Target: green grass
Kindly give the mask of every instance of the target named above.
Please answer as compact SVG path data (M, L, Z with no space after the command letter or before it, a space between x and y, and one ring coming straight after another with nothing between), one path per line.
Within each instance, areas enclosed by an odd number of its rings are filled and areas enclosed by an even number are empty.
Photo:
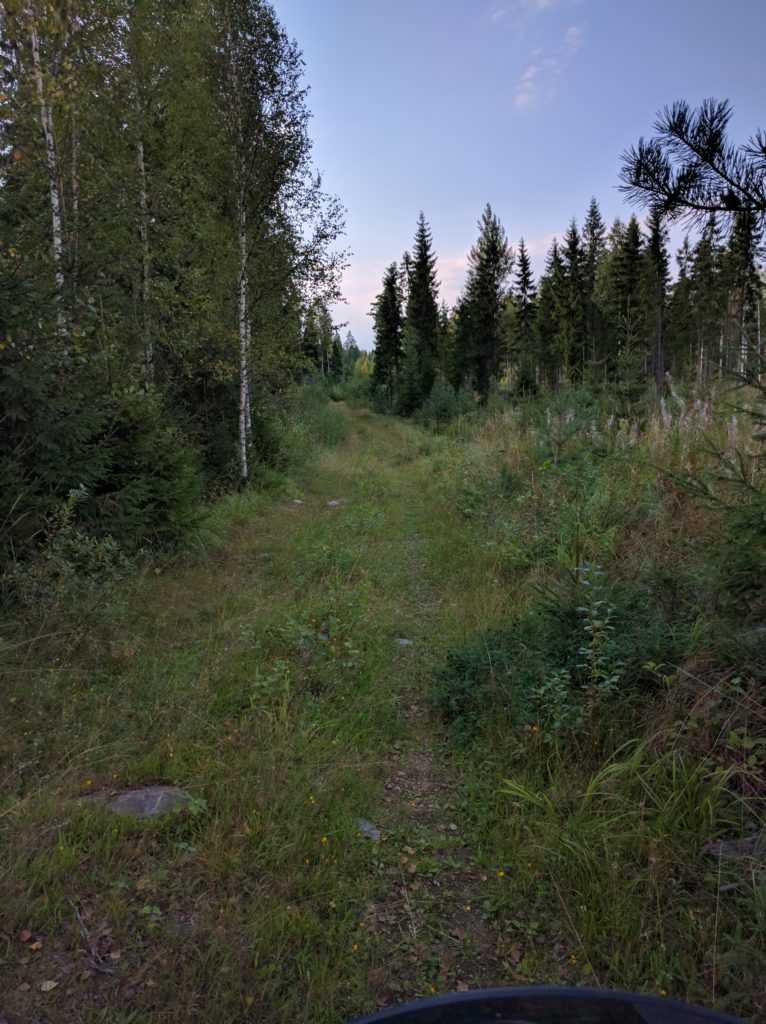
M617 443L606 477L576 458L552 460L516 421L500 416L455 437L435 436L415 426L336 405L312 414L325 454L256 491L225 498L214 510L198 551L152 571L88 620L43 619L34 633L8 622L2 629L7 713L0 724L0 901L0 985L9 1021L306 1021L332 1024L389 1003L469 984L586 983L671 994L746 1015L763 1011L763 875L754 863L747 878L703 855L705 841L753 830L757 768L737 771L717 735L739 729L741 749L755 726L759 690L749 676L730 689L706 673L703 692L665 665L666 690L648 691L581 736L552 744L508 718L490 718L474 745L453 746L428 702L434 675L449 650L508 624L584 552L639 588L659 565L695 564L683 542L708 530L702 513L680 520L663 477ZM185 785L195 797L191 809L151 823L129 821L77 801L85 792L159 782ZM360 816L382 827L385 841L375 844L357 832ZM658 524L653 538L636 533L648 515Z

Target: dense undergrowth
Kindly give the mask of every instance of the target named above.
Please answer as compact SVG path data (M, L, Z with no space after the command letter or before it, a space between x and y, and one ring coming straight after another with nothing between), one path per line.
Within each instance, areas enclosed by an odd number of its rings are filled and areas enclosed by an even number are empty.
M764 814L764 691L762 463L749 419L722 401L679 393L630 417L585 391L467 414L453 406L426 428L368 412L352 384L347 405L310 392L290 414L275 418L256 486L209 506L191 551L128 563L118 549L81 538L63 513L42 561L24 566L15 585L25 602L1 629L8 713L0 724L1 895L0 966L11 1021L305 1020L335 1022L385 1003L469 984L581 983L661 992L757 1018L764 1013L765 866L756 845ZM188 811L148 825L110 816L77 797L154 782L182 783L194 796ZM399 749L437 759L433 821L424 820L382 786ZM358 834L358 819L389 815L386 840L376 846Z
M536 401L491 417L478 428L457 420L450 432L465 439L462 449L447 441L435 457L469 532L492 553L492 574L503 581L506 597L503 621L470 633L451 646L434 674L431 695L477 780L474 814L490 845L516 847L539 871L534 880L521 871L513 898L537 905L541 928L551 905L564 912L581 948L572 958L592 982L637 986L652 972L664 990L708 990L719 1004L735 1011L761 991L766 876L763 861L747 859L762 835L764 806L766 644L763 623L764 480L762 451L752 437L753 419L726 401L676 393L642 416L620 417L587 394L561 394L548 406ZM504 798L494 795L501 776Z

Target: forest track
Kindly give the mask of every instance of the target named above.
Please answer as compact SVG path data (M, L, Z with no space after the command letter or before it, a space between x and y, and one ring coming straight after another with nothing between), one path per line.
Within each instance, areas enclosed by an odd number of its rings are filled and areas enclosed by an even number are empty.
M20 684L18 736L35 735L35 760L27 763L18 797L6 802L7 867L0 882L8 911L0 978L9 1024L52 1020L172 1022L202 1019L211 1024L243 1020L337 1022L382 1006L437 992L513 982L511 962L501 954L491 909L504 873L482 865L461 776L427 703L433 667L452 638L475 625L488 599L486 582L476 577L476 554L434 472L434 437L406 422L340 407L347 438L271 497L252 492L225 500L205 550L145 578L138 593L94 623L86 642L66 653L42 652ZM193 812L146 823L115 816L73 797L161 783L184 786L193 796ZM362 817L381 830L379 842L359 834Z

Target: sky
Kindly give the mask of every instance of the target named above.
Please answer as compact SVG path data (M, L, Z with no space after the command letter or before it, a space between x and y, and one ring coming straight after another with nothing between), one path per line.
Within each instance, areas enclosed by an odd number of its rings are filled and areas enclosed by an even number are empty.
M303 52L315 159L327 190L338 196L347 210L345 244L352 251L342 290L347 302L332 309L343 337L349 328L362 349L375 345L369 311L387 266L410 248L421 209L432 229L441 299L453 304L464 283L467 254L478 236L477 221L489 201L514 246L524 236L538 275L553 237L562 236L573 216L581 225L591 197L595 195L607 224L632 212L617 189L621 152L651 133L657 111L680 98L695 106L705 98L729 99L734 107L731 136L742 143L760 127L766 129L766 62L763 57L766 20L765 0L415 0L273 0L279 20Z

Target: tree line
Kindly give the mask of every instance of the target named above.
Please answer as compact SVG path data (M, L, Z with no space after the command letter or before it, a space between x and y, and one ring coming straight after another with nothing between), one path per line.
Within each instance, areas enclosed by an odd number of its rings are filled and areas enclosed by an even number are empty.
M3 562L18 557L45 532L52 510L76 490L78 521L97 534L109 533L128 548L181 537L206 488L248 481L259 453L259 418L269 401L305 374L304 324L312 304L337 299L344 254L337 246L344 213L313 167L302 57L266 0L7 0L0 14L0 293L0 542Z
M497 382L520 394L566 383L604 383L634 399L651 381L660 390L668 376L701 380L731 372L753 379L762 371L763 281L759 265L764 225L764 139L759 135L740 151L730 146L724 133L731 113L728 104L710 101L694 112L684 103L666 111L657 122L658 137L624 154L622 180L627 197L649 207L643 226L634 214L607 227L594 197L580 227L574 218L562 236L552 241L541 277L536 282L524 238L514 251L495 213L488 204L479 222L479 236L469 255L465 287L451 311L439 303L431 228L420 213L412 252L387 268L372 310L375 344L372 384L390 410L407 415L426 401L437 378L457 391L469 385L482 405ZM678 273L672 281L667 225L681 218L694 220L700 229L694 239L687 233L676 256Z

